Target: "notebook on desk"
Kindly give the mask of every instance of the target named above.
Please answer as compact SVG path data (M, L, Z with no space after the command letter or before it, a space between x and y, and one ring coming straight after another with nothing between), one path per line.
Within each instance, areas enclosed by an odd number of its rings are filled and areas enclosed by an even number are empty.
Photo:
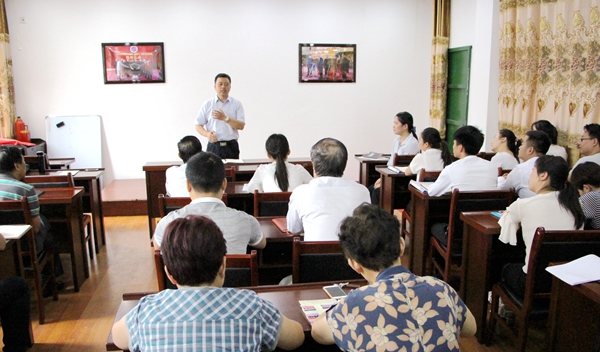
M289 231L287 229L287 220L285 217L281 217L279 218L273 218L272 221L275 226L282 232L285 233L289 233Z

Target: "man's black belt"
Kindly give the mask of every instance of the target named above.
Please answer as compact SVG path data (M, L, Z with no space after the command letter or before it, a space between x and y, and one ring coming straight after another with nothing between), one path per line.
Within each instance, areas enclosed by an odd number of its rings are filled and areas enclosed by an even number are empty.
M210 143L215 144L221 147L226 147L224 146L230 145L238 142L236 141L238 140L228 140L230 141L225 141L209 142Z

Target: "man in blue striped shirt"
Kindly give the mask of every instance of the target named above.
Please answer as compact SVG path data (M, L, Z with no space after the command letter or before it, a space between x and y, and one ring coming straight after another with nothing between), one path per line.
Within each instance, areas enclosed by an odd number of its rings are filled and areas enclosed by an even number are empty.
M226 264L226 242L219 227L207 217L195 214L173 220L168 226L161 246L167 278L179 288L175 290L167 289L156 294L143 297L137 306L112 327L113 342L120 348L135 351L224 351L270 351L278 347L286 350L298 348L304 342L304 333L300 324L283 316L273 304L258 297L255 291L223 288Z

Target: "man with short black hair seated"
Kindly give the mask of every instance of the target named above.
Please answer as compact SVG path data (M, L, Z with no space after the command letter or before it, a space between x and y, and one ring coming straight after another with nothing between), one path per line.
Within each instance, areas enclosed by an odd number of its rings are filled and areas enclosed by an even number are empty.
M165 187L168 196L175 197L188 197L189 193L187 190L185 173L188 160L193 156L202 151L202 145L198 138L194 136L184 136L178 143L178 156L182 159L183 164L179 166L173 166L166 170L166 182Z
M440 196L457 188L461 191L468 191L491 190L496 189L497 185L498 170L492 163L477 156L484 142L484 135L479 129L473 126L468 125L460 128L454 133L453 138L454 142L453 151L454 156L459 159L443 169L435 183L428 188L428 195L435 197Z
M364 204L357 208L352 216L344 219L340 227L339 238L340 244L350 266L368 281L369 285L352 291L333 308L319 316L312 326L312 337L320 344L336 344L341 350L375 350L379 351L418 350L459 350L458 336L473 336L476 330L476 323L473 316L456 292L447 283L432 277L420 277L413 274L401 264L401 255L404 250L404 240L400 237L399 222L394 216L374 205Z
M266 239L263 235L257 219L247 213L226 207L221 199L227 186L224 165L220 157L210 152L201 152L192 157L188 162L186 170L187 186L191 199L191 204L170 213L160 220L153 236L153 241L156 249L160 249L166 227L172 220L190 215L202 215L210 217L220 228L227 241L228 254L245 254L248 245L257 248L264 248L266 244Z
M527 198L532 197L536 194L529 189L529 180L531 173L538 158L546 154L550 147L551 143L550 137L543 131L532 130L527 132L519 149L518 157L523 161L515 167L506 177L502 176L498 178L498 189L507 190L514 188L520 198Z
M337 241L337 230L341 220L352 213L353 209L365 202L370 202L370 195L368 189L354 181L342 177L345 169L348 157L347 149L342 142L332 138L324 138L311 147L311 159L313 166L315 178L308 183L295 188L291 195L287 217L287 227L289 232L296 233L304 232L304 241Z
M225 278L226 264L226 242L220 229L213 221L203 216L189 215L172 221L166 229L162 249L166 275L173 284L177 285L178 290L164 290L156 294L143 297L135 308L113 325L112 332L114 342L119 348L135 351L157 350L174 351L202 351L206 350L235 351L273 350L277 347L288 350L298 348L304 342L304 333L301 324L286 317L271 303L260 298L253 291L222 287Z
M573 167L574 168L580 164L586 162L590 161L600 165L600 125L595 123L591 123L584 126L584 131L582 136L576 144L577 147L580 151L581 157L576 163Z

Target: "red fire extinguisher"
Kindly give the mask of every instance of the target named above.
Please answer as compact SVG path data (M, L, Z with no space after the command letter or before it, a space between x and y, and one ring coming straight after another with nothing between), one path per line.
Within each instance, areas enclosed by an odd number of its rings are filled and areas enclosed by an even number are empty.
M17 117L17 119L14 124L14 127L15 139L22 142L31 142L30 137L29 128L28 130L28 125L26 125L20 117Z

